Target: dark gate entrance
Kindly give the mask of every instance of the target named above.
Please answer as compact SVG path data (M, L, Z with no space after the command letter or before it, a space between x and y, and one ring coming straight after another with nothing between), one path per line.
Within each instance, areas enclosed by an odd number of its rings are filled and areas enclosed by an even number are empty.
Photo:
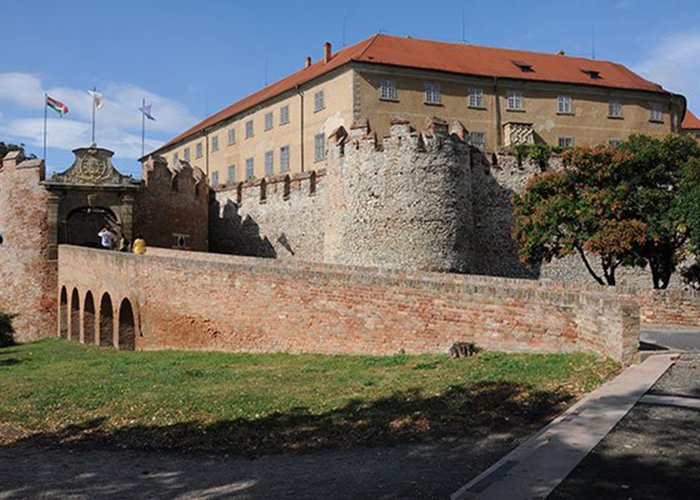
M100 230L105 226L113 226L119 224L116 215L109 209L98 207L82 207L75 210L68 215L65 226L65 243L75 245L94 247L100 247L100 239L97 235Z

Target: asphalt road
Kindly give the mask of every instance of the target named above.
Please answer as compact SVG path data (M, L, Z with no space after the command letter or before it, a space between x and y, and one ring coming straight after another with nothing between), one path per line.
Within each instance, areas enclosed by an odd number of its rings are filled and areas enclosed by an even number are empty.
M671 329L649 328L642 328L641 333L641 339L647 349L653 349L657 348L678 351L700 352L700 329Z

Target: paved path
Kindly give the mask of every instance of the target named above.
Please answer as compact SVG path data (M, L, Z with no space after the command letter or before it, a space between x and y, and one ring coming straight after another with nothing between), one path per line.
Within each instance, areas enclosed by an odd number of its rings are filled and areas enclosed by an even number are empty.
M113 451L49 449L35 445L0 448L0 499L51 498L91 499L158 498L196 499L233 498L290 499L353 498L447 498L452 491L509 451L537 428L520 428L508 434L472 435L467 428L464 438L388 447L269 456L253 459L213 456L199 456L129 451Z
M693 352L694 351L700 351L700 330L696 329L645 327L641 329L641 341L645 343L647 348L658 348L662 350L683 351Z
M629 368L614 380L602 386L452 495L452 499L535 499L566 500L584 498L607 499L632 499L699 498L700 482L700 353L653 355L640 364Z

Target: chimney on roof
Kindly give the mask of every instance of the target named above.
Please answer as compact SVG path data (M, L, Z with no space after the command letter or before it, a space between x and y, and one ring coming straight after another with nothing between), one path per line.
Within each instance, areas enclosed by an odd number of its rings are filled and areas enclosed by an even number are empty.
M325 42L324 45L324 63L326 63L330 62L331 58L332 51L332 47L330 42Z
M311 66L312 62L312 60L310 56L306 56L305 61L305 68L307 68Z

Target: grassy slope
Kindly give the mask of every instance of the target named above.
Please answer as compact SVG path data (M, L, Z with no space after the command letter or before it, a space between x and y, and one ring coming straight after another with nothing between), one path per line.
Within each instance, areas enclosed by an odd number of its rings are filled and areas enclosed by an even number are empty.
M241 452L274 451L341 445L371 444L438 435L452 435L506 428L552 417L581 393L591 390L617 370L617 365L582 354L529 355L488 353L456 361L442 355L375 357L268 354L260 355L171 351L155 352L123 352L54 340L48 340L0 350L0 421L52 442L76 442L115 443L132 447L168 447L186 449L224 449Z

